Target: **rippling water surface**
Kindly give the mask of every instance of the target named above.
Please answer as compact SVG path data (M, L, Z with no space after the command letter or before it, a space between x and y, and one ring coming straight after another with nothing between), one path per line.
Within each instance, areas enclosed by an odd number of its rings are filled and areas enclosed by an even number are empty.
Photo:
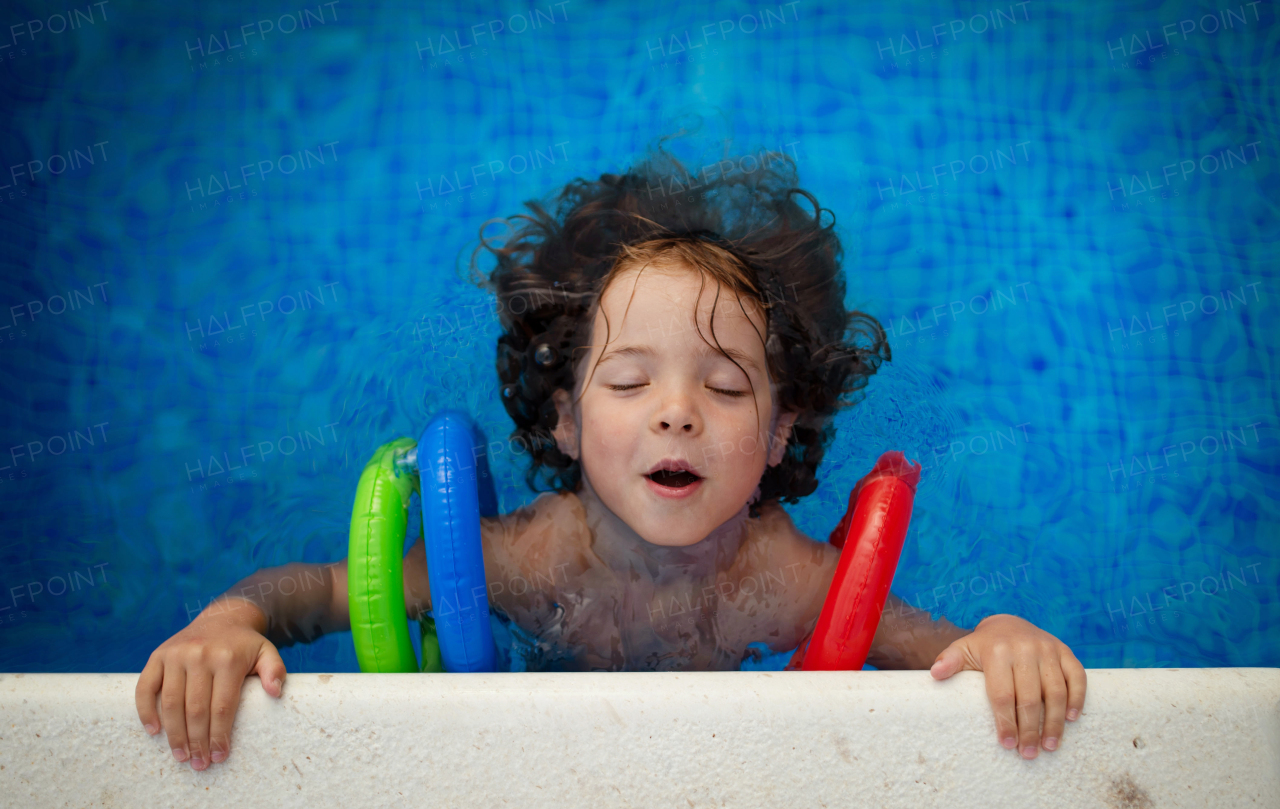
M186 8L113 1L94 23L21 41L3 58L0 215L0 386L0 670L139 671L151 650L231 583L261 566L343 557L352 496L361 465L380 443L417 432L439 407L467 408L492 437L509 432L493 369L495 326L483 295L457 278L480 225L572 180L622 168L656 136L695 124L713 152L727 138L736 152L781 149L796 157L802 185L833 211L845 243L850 305L879 317L890 331L894 356L841 421L816 493L790 510L806 533L825 538L852 485L885 449L902 449L927 467L894 590L912 603L969 626L991 612L1016 612L1059 636L1090 666L1278 665L1277 332L1277 19L1267 4L1220 10L1182 3L1017 3L975 13L969 5L904 2L885 10L824 3L774 5L696 4L656 14L621 3L549 5L524 29L514 5L341 3L285 35L286 22L235 50L236 29L297 10L231 3ZM356 669L349 634L284 651L291 671ZM504 509L532 500L509 447L492 458ZM493 20L506 20L501 33L461 47Z

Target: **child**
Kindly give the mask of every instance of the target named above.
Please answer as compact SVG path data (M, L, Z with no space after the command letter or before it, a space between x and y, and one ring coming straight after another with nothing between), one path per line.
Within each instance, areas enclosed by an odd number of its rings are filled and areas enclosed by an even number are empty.
M482 520L482 541L491 606L534 639L527 667L548 670L721 670L738 668L753 641L781 652L801 646L818 619L840 552L799 532L779 504L812 493L836 409L848 404L890 353L881 325L867 314L845 311L840 245L832 224L822 227L816 199L795 187L790 159L767 152L751 172L716 164L692 175L662 151L637 170L571 182L560 195L559 218L528 202L534 216L500 249L481 241L498 259L488 281L496 292L502 328L497 357L503 403L517 426L513 437L531 448L530 486L541 474L553 488L516 512ZM242 681L256 672L270 695L279 696L286 671L275 647L349 628L345 561L325 566L294 564L260 571L244 580L153 653L136 685L137 712L150 734L165 728L175 757L199 770L225 759ZM1070 650L1053 636L1012 615L989 615L972 632L908 607L891 594L867 661L878 668L929 668L938 680L962 670L983 670L1001 744L1029 758L1058 747L1065 719L1076 719L1085 701L1085 671ZM404 559L404 587L408 618L431 609L424 544L419 540ZM793 201L796 194L814 205L812 215Z

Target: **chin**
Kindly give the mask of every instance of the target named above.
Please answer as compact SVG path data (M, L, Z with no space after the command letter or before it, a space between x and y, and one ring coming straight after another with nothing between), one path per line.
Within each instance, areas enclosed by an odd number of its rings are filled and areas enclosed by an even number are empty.
M696 544L706 537L704 535L699 537L677 538L674 539L669 537L664 541L656 541L646 538L646 540L652 544L664 547L686 547Z
M636 531L645 541L657 546L670 547L684 547L698 543L714 529L709 527L704 531L692 528L687 521L673 519L679 526L679 530L671 530L667 527L662 525L646 525L644 531Z

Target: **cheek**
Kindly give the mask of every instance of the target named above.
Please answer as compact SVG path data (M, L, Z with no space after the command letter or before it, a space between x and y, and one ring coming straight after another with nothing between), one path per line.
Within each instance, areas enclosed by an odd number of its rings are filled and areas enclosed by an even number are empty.
M743 411L723 420L723 429L717 431L707 450L708 460L716 460L732 473L740 473L745 477L751 477L759 473L765 463L764 449L767 445L768 424L763 421L764 413L758 423L755 410L749 407Z
M744 407L736 424L739 434L745 437L754 437L762 441L769 432L770 420L770 406L768 400L764 402L757 402L756 407Z
M582 444L584 453L590 453L595 466L609 465L612 461L620 460L629 445L626 431L618 417L604 417L584 414Z

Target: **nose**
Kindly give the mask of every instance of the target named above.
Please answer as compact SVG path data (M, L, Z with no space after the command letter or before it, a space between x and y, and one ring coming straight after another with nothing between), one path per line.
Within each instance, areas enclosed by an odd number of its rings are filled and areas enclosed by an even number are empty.
M682 390L671 390L663 398L651 421L651 426L656 432L669 435L676 432L688 435L699 435L702 429L702 421L688 394Z

